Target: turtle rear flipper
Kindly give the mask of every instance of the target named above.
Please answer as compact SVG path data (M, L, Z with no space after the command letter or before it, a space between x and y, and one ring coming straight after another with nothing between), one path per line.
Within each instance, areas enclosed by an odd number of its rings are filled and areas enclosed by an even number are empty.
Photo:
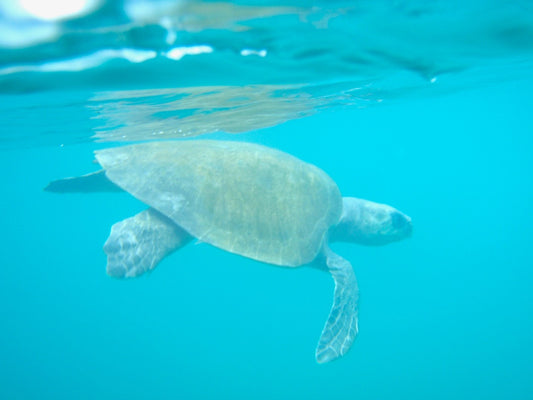
M111 229L111 233L104 246L104 251L107 255L107 275L118 278L126 278L135 277L154 269L161 260L172 252L186 245L193 237L165 216L154 209L150 208L134 216L114 224Z
M91 173L77 177L73 177L56 180L49 183L44 189L45 191L59 193L77 193L100 192L122 192L123 190L107 178L104 170Z

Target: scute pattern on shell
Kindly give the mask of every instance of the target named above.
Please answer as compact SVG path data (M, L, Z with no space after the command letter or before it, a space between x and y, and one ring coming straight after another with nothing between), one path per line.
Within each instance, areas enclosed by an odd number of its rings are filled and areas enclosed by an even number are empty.
M342 207L341 195L336 185L325 172L286 153L257 144L229 141L195 140L189 141L155 142L120 147L97 151L95 155L110 180L140 200L167 216L192 235L203 241L225 250L268 263L285 266L298 266L311 262L321 249L329 228L338 222Z

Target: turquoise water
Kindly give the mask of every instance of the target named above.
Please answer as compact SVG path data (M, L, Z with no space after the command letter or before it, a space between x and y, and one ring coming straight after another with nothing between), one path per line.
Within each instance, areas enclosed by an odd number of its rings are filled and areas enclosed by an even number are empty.
M315 15L287 9L253 14L248 31L232 29L239 13L233 9L223 23L198 17L205 25L145 22L126 13L116 20L116 8L105 4L78 19L51 23L60 33L52 38L35 37L31 43L2 44L0 75L0 167L3 181L0 268L0 399L331 399L531 399L533 395L533 294L532 250L533 159L531 10L528 2L469 2L430 2L359 3L351 13L349 2L316 3ZM51 194L41 190L52 180L94 171L93 150L137 139L193 137L252 141L278 148L322 168L336 181L343 194L390 204L411 216L415 228L411 238L379 248L336 243L332 248L353 264L361 292L359 334L348 355L322 366L314 360L314 350L331 304L333 281L323 272L309 268L291 269L277 268L227 253L203 243L190 245L168 257L150 275L123 281L106 276L103 246L111 225L145 208L128 194ZM156 51L155 58L140 62L113 58L95 66L83 65L79 71L35 67L94 53L98 49L125 46ZM214 52L172 60L162 54L179 45L211 45ZM193 10L177 21L196 21L191 16L224 14L219 10ZM238 55L244 47L267 50L267 56ZM27 26L3 10L4 26ZM406 36L378 37L384 26ZM176 41L168 44L168 32L178 32ZM315 40L302 40L299 35L315 34ZM301 1L284 7L307 7ZM371 38L362 47L357 37ZM370 22L384 21L381 28Z

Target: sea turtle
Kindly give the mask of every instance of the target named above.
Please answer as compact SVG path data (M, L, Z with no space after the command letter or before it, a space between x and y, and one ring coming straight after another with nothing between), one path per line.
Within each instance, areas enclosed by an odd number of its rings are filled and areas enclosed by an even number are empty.
M351 264L330 249L329 243L335 241L353 242L368 245L386 244L410 236L412 228L410 218L393 207L351 197L342 197L335 182L323 171L286 153L261 145L236 141L188 140L143 143L95 151L96 160L104 169L84 176L53 181L44 189L56 192L126 191L151 207L114 225L104 247L107 258L107 273L114 277L133 277L153 269L168 254L182 247L194 238L227 251L267 263L286 267L313 266L330 272L335 282L333 305L316 349L316 358L319 363L328 362L342 356L349 350L358 331L358 287Z

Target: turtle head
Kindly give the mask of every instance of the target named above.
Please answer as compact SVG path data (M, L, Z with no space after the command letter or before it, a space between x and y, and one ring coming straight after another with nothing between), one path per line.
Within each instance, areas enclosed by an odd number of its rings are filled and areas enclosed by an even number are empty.
M351 197L343 197L343 211L339 223L332 230L330 237L330 241L339 241L356 243L366 245L382 245L401 240L412 235L412 225L411 218L391 206Z

